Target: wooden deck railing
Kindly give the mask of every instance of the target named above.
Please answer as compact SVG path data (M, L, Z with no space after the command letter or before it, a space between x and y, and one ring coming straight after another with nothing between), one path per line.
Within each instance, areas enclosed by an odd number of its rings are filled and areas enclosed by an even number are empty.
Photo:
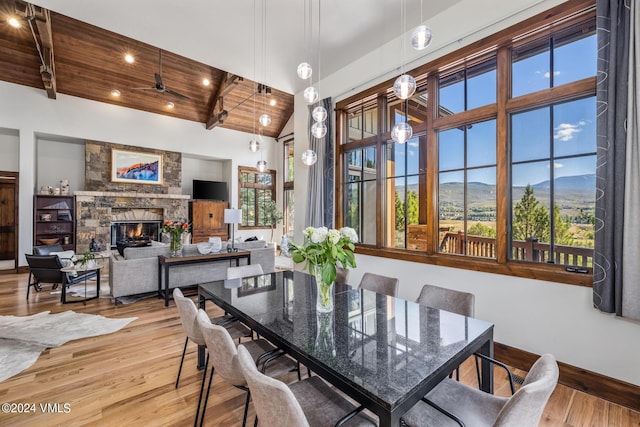
M562 265L582 267L592 267L593 255L593 249L580 247L556 245L552 254L548 243L540 243L535 239L529 239L525 241L513 240L512 245L512 259L537 262L550 262ZM495 257L495 238L467 235L462 232L446 232L443 237L440 244L440 253L464 254L481 257Z

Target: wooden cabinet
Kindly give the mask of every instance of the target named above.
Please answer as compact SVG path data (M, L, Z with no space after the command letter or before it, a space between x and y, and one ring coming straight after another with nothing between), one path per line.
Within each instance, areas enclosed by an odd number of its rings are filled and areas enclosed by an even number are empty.
M200 200L194 200L189 203L189 212L192 234L192 243L207 242L209 237L220 237L223 242L228 240L228 225L224 223L224 209L228 208L228 202L224 201Z
M76 222L75 213L75 196L70 196L34 195L34 246L44 245L59 244L66 250L75 250L75 226Z

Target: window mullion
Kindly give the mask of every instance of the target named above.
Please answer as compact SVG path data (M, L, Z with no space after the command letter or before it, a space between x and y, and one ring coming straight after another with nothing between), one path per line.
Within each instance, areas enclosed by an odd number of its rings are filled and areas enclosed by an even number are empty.
M508 259L508 253L510 246L510 211L510 199L509 191L511 187L509 141L509 118L506 108L507 101L510 97L511 79L511 53L509 48L503 47L497 52L497 106L496 129L496 233L496 252L495 256L498 263L506 264Z
M428 76L427 80L428 106L426 137L426 194L427 196L425 200L421 200L422 203L426 203L427 243L427 254L432 254L437 253L439 244L438 217L438 148L436 131L434 128L434 121L437 116L438 110L438 77L435 73Z

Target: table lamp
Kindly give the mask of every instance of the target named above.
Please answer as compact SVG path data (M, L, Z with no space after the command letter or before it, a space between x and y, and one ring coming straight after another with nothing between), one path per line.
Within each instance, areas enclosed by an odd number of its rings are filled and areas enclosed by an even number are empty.
M232 244L230 249L227 250L230 252L237 252L237 248L235 248L235 240L234 236L235 224L238 224L242 222L242 209L224 209L224 223L231 224Z

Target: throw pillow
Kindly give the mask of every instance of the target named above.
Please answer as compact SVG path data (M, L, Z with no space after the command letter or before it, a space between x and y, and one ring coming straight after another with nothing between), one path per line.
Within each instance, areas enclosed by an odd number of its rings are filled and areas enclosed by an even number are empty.
M57 255L60 260L64 268L65 267L70 267L74 265L75 256L75 252L71 250L66 250L68 251L56 252L51 252L50 255Z

